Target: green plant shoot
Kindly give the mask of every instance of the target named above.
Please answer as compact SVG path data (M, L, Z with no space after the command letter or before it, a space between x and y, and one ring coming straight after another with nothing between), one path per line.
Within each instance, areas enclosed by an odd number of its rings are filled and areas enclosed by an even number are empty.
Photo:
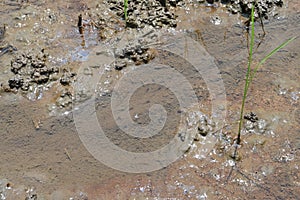
M257 64L253 70L251 70L252 61L253 55L253 51L255 35L254 26L254 10L255 6L253 3L251 11L251 26L249 54L248 61L246 77L244 90L243 95L242 103L240 113L239 125L238 130L238 134L236 143L239 145L241 142L241 132L243 123L243 119L245 103L249 86L255 76L256 72L260 68L262 64L274 54L284 47L289 43L295 39L296 37L291 38L286 41L277 47L268 54Z
M128 14L127 15L128 4L128 0L124 0L124 14L125 22L127 22Z

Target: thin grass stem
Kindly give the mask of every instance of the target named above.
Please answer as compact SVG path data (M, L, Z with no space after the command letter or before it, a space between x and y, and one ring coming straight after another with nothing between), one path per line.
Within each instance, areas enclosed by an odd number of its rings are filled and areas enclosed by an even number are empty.
M124 0L124 14L125 22L127 22L128 16L127 10L128 8L128 0Z
M250 47L248 61L248 65L247 69L245 85L244 90L243 96L241 109L240 116L238 132L237 140L237 144L239 145L241 141L241 131L243 122L243 118L245 103L249 86L250 82L251 68L253 52L254 40L255 33L254 30L254 5L252 5L251 14L251 30Z
M251 70L252 61L253 57L253 52L255 35L254 22L254 14L255 4L253 4L251 10L251 19L250 24L251 22L251 28L250 43L248 61L246 77L244 90L243 95L242 103L240 113L239 125L238 130L238 134L236 144L240 146L241 140L241 132L243 123L244 113L245 104L249 87L257 71L261 65L273 55L281 49L287 45L297 37L293 37L289 39L277 47L268 54L257 64L253 70ZM236 156L236 152L235 150L235 155L233 156Z

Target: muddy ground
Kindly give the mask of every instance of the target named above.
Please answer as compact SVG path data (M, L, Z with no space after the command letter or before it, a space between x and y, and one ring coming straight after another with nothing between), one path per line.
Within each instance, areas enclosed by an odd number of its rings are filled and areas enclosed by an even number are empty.
M238 161L232 160L233 145L236 134L247 62L247 36L243 22L247 20L246 16L233 13L217 1L213 4L178 1L176 6L169 5L168 13L162 11L162 17L167 16L168 20L157 21L153 24L142 18L137 22L130 22L129 28L125 28L122 12L117 12L106 3L115 1L34 1L19 1L5 0L0 2L0 26L5 28L5 33L1 39L1 52L6 52L0 55L0 132L1 136L0 147L0 199L187 199L300 199L299 187L300 113L299 104L300 88L299 51L300 42L299 37L267 61L258 72L251 86L246 104L246 113L254 112L245 121ZM87 150L80 139L73 117L83 103L95 93L96 97L96 114L108 137L115 144L128 151L143 152L152 151L167 144L169 140L178 135L181 109L176 96L166 87L162 87L154 84L141 87L135 92L130 101L130 114L134 122L146 126L150 120L148 111L152 104L160 104L164 106L169 117L161 133L149 140L130 137L120 130L113 118L110 103L113 88L123 76L138 67L144 67L144 63L165 64L179 71L189 80L200 103L192 112L201 111L207 120L198 126L203 128L193 140L191 147L176 161L164 168L153 172L135 174L123 172L110 168L95 159ZM213 126L208 119L215 120L211 111L212 101L205 79L195 72L191 64L181 57L162 50L164 46L163 39L156 33L163 30L172 35L184 34L194 39L214 61L220 72L225 89L226 102L218 102L225 106L226 116L223 122ZM289 38L300 35L300 3L296 0L286 0L282 7L273 10L276 15L264 20L265 36L258 20L256 24L256 45L263 39L255 52L254 63L258 62L268 52ZM116 49L116 62L98 66L97 62L91 59L91 52L108 47ZM99 75L101 70L103 74L93 91L80 86L76 90L74 85L83 80L88 80ZM201 152L207 136L215 137L217 141L209 152ZM132 41L126 48L116 41L125 36ZM144 39L144 48L138 47L139 43L131 35ZM83 18L82 33L78 27L78 17L81 13Z

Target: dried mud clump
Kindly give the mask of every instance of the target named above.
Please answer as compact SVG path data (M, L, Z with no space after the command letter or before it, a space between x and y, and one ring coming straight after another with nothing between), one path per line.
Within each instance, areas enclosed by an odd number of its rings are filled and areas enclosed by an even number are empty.
M242 15L249 16L251 15L251 6L257 2L255 6L255 17L262 17L267 19L267 18L276 16L278 14L275 10L279 7L282 7L283 3L283 0L224 0L220 2L223 3L227 4L227 7L229 11L235 14L237 13L241 13Z
M43 90L50 88L55 83L59 84L62 87L69 87L74 80L75 80L76 74L65 69L61 70L56 66L51 66L48 60L48 55L43 50L36 54L30 52L17 55L11 62L11 72L15 75L8 80L7 92L14 91L14 92L21 91L31 100L40 99L43 94Z
M121 70L129 64L132 63L136 64L134 65L146 64L150 61L155 58L156 54L156 50L148 47L146 46L138 45L132 46L128 45L128 46L122 49L118 49L115 55L116 56L115 69L117 70Z
M16 56L11 62L11 71L16 75L8 81L10 89L20 89L24 91L28 91L30 87L36 84L38 85L45 84L53 80L57 80L55 78L59 71L58 67L51 67L47 65L47 54L44 53L43 49L39 54L35 55L31 53L26 53Z
M269 124L266 120L262 119L259 119L255 113L251 112L244 116L245 122L245 133L265 134L271 134L271 130L269 130Z
M126 67L132 65L139 65L146 64L152 61L157 56L158 52L154 44L159 43L159 35L155 33L156 32L152 30L150 31L142 32L139 34L143 35L136 40L135 40L128 43L123 47L117 48L114 53L115 55L116 60L114 64L115 69L117 70L121 70Z
M176 27L177 25L176 16L174 12L174 8L178 6L180 7L184 4L182 0L172 0L168 1L158 0L139 0L135 1L128 1L128 11L127 9L128 16L127 23L127 27L134 28L144 28L147 24L155 28L161 28L165 26L168 27ZM124 19L125 18L123 9L124 5L123 1L112 0L108 0L107 3L110 9L116 13L116 14Z

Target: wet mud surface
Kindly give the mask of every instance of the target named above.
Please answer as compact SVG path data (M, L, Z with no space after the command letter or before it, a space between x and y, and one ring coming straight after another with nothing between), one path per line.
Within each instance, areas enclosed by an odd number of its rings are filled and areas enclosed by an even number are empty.
M237 5L229 1L167 1L166 9L161 1L139 1L134 5L129 4L129 28L125 28L122 4L115 1L29 1L15 1L5 0L0 3L0 51L0 152L0 199L171 199L299 199L299 189L300 113L299 104L300 88L299 51L300 42L299 37L268 60L259 70L250 88L246 105L246 113L242 135L242 144L239 148L237 162L232 159L234 148L247 63L247 38L244 23L247 19L246 0ZM150 138L139 138L128 135L118 127L112 112L111 101L114 88L124 76L140 66L146 68L151 65L166 65L180 72L190 83L199 103L184 115L188 129L184 134L180 132L181 114L185 112L173 91L158 84L146 84L136 90L130 100L129 114L135 123L146 127L151 121L150 107L157 104L163 105L168 117L160 133ZM139 153L153 151L167 144L174 137L181 141L191 141L188 149L174 149L184 155L168 166L153 172L134 174L122 172L108 167L97 160L90 154L80 139L74 117L94 95L95 101L95 112L106 135L114 144L125 150ZM258 63L267 53L289 38L300 35L300 4L295 0L283 1L269 1L264 18L265 37L258 19L255 25L257 38L255 44L262 42L254 55L254 63ZM226 117L221 123L215 113L211 113L213 101L204 75L199 74L192 65L193 59L188 63L168 38L182 34L195 40L203 49L201 57L211 58L218 68L225 88L226 102L218 102L226 112ZM98 57L108 58L108 62L90 59L96 48ZM84 19L78 28L78 17L81 13ZM174 47L172 52L166 51L168 47ZM96 83L92 81L95 77L100 79ZM215 142L211 145L209 138L213 138ZM93 84L90 89L86 80ZM105 51L108 46L113 52ZM258 7L265 8L262 2Z

